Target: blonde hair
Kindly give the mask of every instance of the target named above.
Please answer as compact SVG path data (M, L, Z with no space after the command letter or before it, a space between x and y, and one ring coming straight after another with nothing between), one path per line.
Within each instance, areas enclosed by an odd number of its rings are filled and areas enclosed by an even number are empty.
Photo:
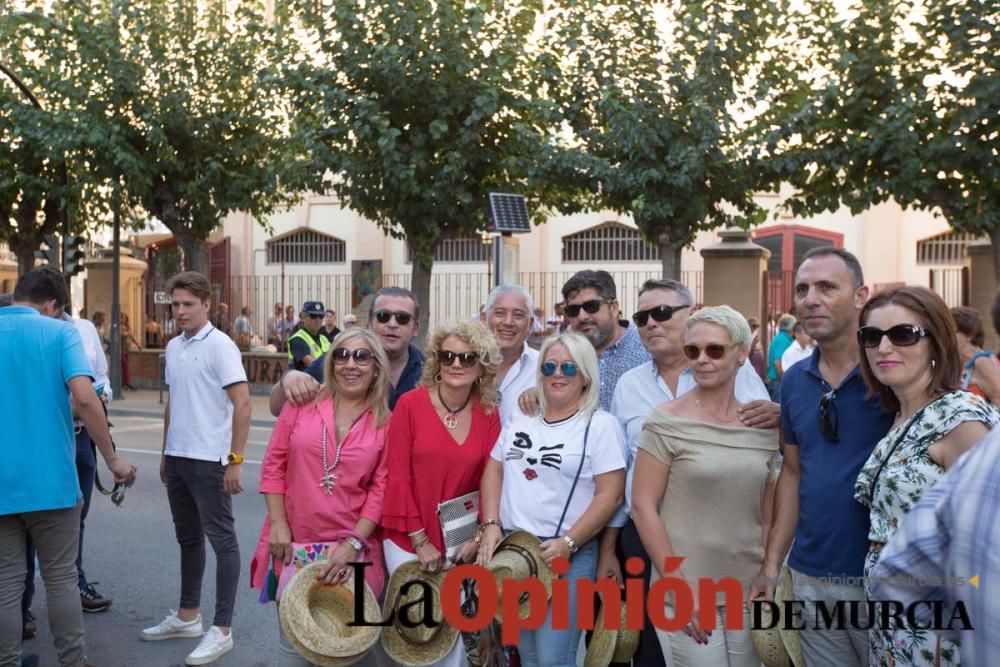
M579 405L579 410L585 414L591 414L599 408L600 389L598 380L599 376L599 367L596 353L591 342L581 334L572 332L566 332L549 336L540 348L536 370L536 385L540 410L543 416L547 407L547 403L545 395L541 367L549 350L556 345L562 345L576 364L586 383Z
M356 338L362 338L372 355L374 362L374 375L367 392L369 406L372 410L376 426L381 427L386 424L390 416L388 401L391 388L388 369L388 357L381 343L375 334L368 329L352 328L343 331L335 337L324 361L324 378L323 391L332 398L336 396L339 388L334 370L334 359L333 350L349 340Z
M425 348L425 360L420 385L430 388L438 384L441 367L437 355L443 341L450 336L454 336L462 340L478 355L482 373L472 390L478 397L479 402L486 414L492 414L497 404L497 372L501 358L499 347L492 333L480 321L462 320L445 323L439 326L428 339Z
M730 340L735 346L748 349L752 341L753 335L749 324L743 315L728 305L705 307L690 315L685 323L688 331L696 324L700 322L714 324L727 330Z

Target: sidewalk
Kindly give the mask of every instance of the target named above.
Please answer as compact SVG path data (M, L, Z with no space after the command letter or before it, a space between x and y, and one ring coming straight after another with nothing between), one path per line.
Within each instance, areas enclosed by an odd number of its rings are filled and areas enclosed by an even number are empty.
M135 391L123 390L124 399L117 399L108 404L108 414L112 419L116 416L128 417L162 418L169 392L165 390L163 394L164 403L160 403L160 392L156 390L139 389ZM250 398L252 406L251 426L262 428L272 428L276 420L270 413L268 403L268 396L255 395L251 394Z

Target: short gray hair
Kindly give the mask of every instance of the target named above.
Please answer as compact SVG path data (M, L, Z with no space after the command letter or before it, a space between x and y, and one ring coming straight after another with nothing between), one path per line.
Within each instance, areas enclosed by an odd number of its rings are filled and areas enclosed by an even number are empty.
M639 291L640 298L645 293L654 290L662 290L671 291L677 294L685 305L692 306L694 302L692 295L688 287L682 283L678 281L670 279L649 279L643 284Z
M686 322L686 327L688 331L697 323L708 323L720 326L726 330L732 343L739 347L748 348L752 340L752 333L746 318L740 313L728 305L721 305L702 308L689 316Z
M578 406L579 411L587 415L591 414L598 409L600 396L598 359L592 343L581 334L572 332L566 332L549 336L540 347L536 370L536 385L540 410L543 415L546 409L546 402L543 386L541 368L547 353L554 345L562 345L576 364L579 370L587 384Z
M796 323L796 318L790 314L786 314L781 316L778 320L777 325L779 330L786 331L792 331Z
M502 284L493 288L488 295L485 306L485 312L489 313L492 309L495 302L501 295L510 294L523 298L526 304L528 316L533 317L534 305L532 297L526 288L518 284Z

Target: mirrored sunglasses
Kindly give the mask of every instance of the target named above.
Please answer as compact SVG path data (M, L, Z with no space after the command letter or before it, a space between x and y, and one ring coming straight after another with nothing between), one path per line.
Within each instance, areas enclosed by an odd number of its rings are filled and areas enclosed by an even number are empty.
M554 375L557 369L560 369L565 377L572 377L576 376L578 372L578 368L576 364L571 362L564 362L558 365L554 362L545 362L541 365L540 369L543 376L548 377Z

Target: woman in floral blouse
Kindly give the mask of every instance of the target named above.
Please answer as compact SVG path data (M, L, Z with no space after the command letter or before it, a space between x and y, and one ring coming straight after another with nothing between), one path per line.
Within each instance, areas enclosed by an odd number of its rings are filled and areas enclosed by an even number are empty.
M908 286L876 294L862 309L858 339L863 351L861 366L866 383L880 398L886 409L896 414L895 424L879 443L861 471L855 489L855 498L870 508L870 547L865 568L866 577L878 561L882 547L892 536L904 516L957 459L1000 423L1000 414L985 401L969 393L956 390L961 370L953 319L944 301L935 293L923 287ZM960 665L958 642L942 638L932 630L906 627L883 629L878 618L870 631L870 665Z

